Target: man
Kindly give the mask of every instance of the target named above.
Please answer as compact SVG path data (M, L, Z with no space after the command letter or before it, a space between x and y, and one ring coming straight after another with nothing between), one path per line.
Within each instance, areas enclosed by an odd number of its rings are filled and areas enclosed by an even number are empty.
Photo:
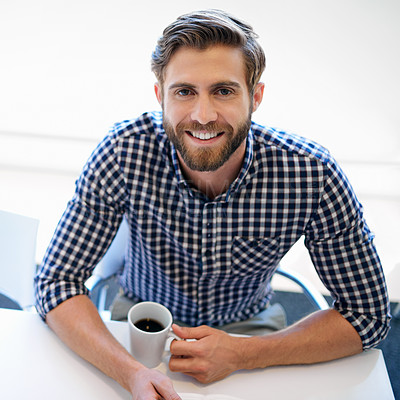
M251 123L251 116L261 103L264 90L260 78L265 66L264 54L250 26L222 12L208 11L184 15L165 29L153 54L152 68L157 78L155 92L163 113L146 113L137 119L116 124L91 156L77 183L76 192L60 222L36 278L38 311L49 325L72 349L117 381L132 393L133 399L179 399L168 379L156 371L147 369L131 357L111 336L86 294L84 283L109 246L124 216L128 222L130 231L129 246L121 282L125 296L133 301L150 300L164 303L185 326L174 325L174 332L182 338L196 341L173 341L169 369L190 375L202 382L218 381L237 369L263 368L274 365L314 363L352 355L374 346L385 337L389 328L388 298L382 269L360 206L345 176L327 151L311 141ZM335 301L332 309L316 312L294 325L270 334L241 338L229 336L221 328L261 318L267 308L271 294L269 283L279 261L302 235L316 268Z

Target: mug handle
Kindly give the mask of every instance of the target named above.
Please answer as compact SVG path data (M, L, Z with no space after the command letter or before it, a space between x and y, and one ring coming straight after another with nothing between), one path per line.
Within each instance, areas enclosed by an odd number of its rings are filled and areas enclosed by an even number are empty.
M173 332L172 328L171 328L167 338L166 340L165 347L165 351L170 352L170 348L171 344L174 340L185 340L181 338Z
M165 350L166 352L170 352L170 348L171 344L174 340L178 340L178 341L182 340L191 341L196 341L196 339L183 339L181 338L173 332L172 328L171 328L165 343Z

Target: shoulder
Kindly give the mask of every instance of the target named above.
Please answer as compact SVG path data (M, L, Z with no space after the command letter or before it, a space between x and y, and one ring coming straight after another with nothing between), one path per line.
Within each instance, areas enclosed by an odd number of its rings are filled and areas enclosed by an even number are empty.
M149 112L143 114L137 118L116 123L111 127L107 135L101 140L92 153L86 166L96 169L100 167L107 168L116 168L112 166L119 165L119 166L128 165L132 166L134 161L145 161L159 157L163 152L162 150L165 146L166 138L162 126L162 114L159 112Z
M326 148L314 141L298 135L274 128L265 126L252 122L252 130L254 135L254 139L258 146L272 152L281 154L282 156L289 157L296 157L313 159L318 162L324 164L329 164L333 162L332 156Z
M113 124L108 133L102 140L96 149L104 154L112 154L119 159L124 159L129 158L136 159L139 155L142 157L151 157L158 156L165 153L167 147L168 141L163 128L162 119L162 112L147 112L134 119L126 120Z
M141 139L150 137L159 134L163 130L162 125L162 112L147 112L134 119L125 120L120 122L115 123L110 129L108 137L112 140L116 140L119 141L131 138Z

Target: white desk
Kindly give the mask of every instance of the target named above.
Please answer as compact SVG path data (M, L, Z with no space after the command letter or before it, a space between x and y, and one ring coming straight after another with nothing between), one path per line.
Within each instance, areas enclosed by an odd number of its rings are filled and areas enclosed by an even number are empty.
M37 315L19 311L0 309L0 399L13 400L27 399L34 400L46 400L131 399L130 395L115 382L76 355L64 345L40 319ZM350 358L309 366L276 367L263 370L243 371L235 373L221 381L205 386L182 374L169 372L166 364L161 364L158 368L173 379L175 388L179 392L211 394L221 393L239 397L245 400L284 399L344 400L349 399L394 400L393 394L381 350L372 350ZM128 330L125 323L111 321L107 325L116 338L126 347L128 342Z

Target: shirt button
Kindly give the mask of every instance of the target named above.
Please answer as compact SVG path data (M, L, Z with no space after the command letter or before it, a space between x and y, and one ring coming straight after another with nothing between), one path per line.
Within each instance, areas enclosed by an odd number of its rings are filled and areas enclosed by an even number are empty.
M205 256L207 257L211 257L212 253L211 250L207 249L205 252Z

